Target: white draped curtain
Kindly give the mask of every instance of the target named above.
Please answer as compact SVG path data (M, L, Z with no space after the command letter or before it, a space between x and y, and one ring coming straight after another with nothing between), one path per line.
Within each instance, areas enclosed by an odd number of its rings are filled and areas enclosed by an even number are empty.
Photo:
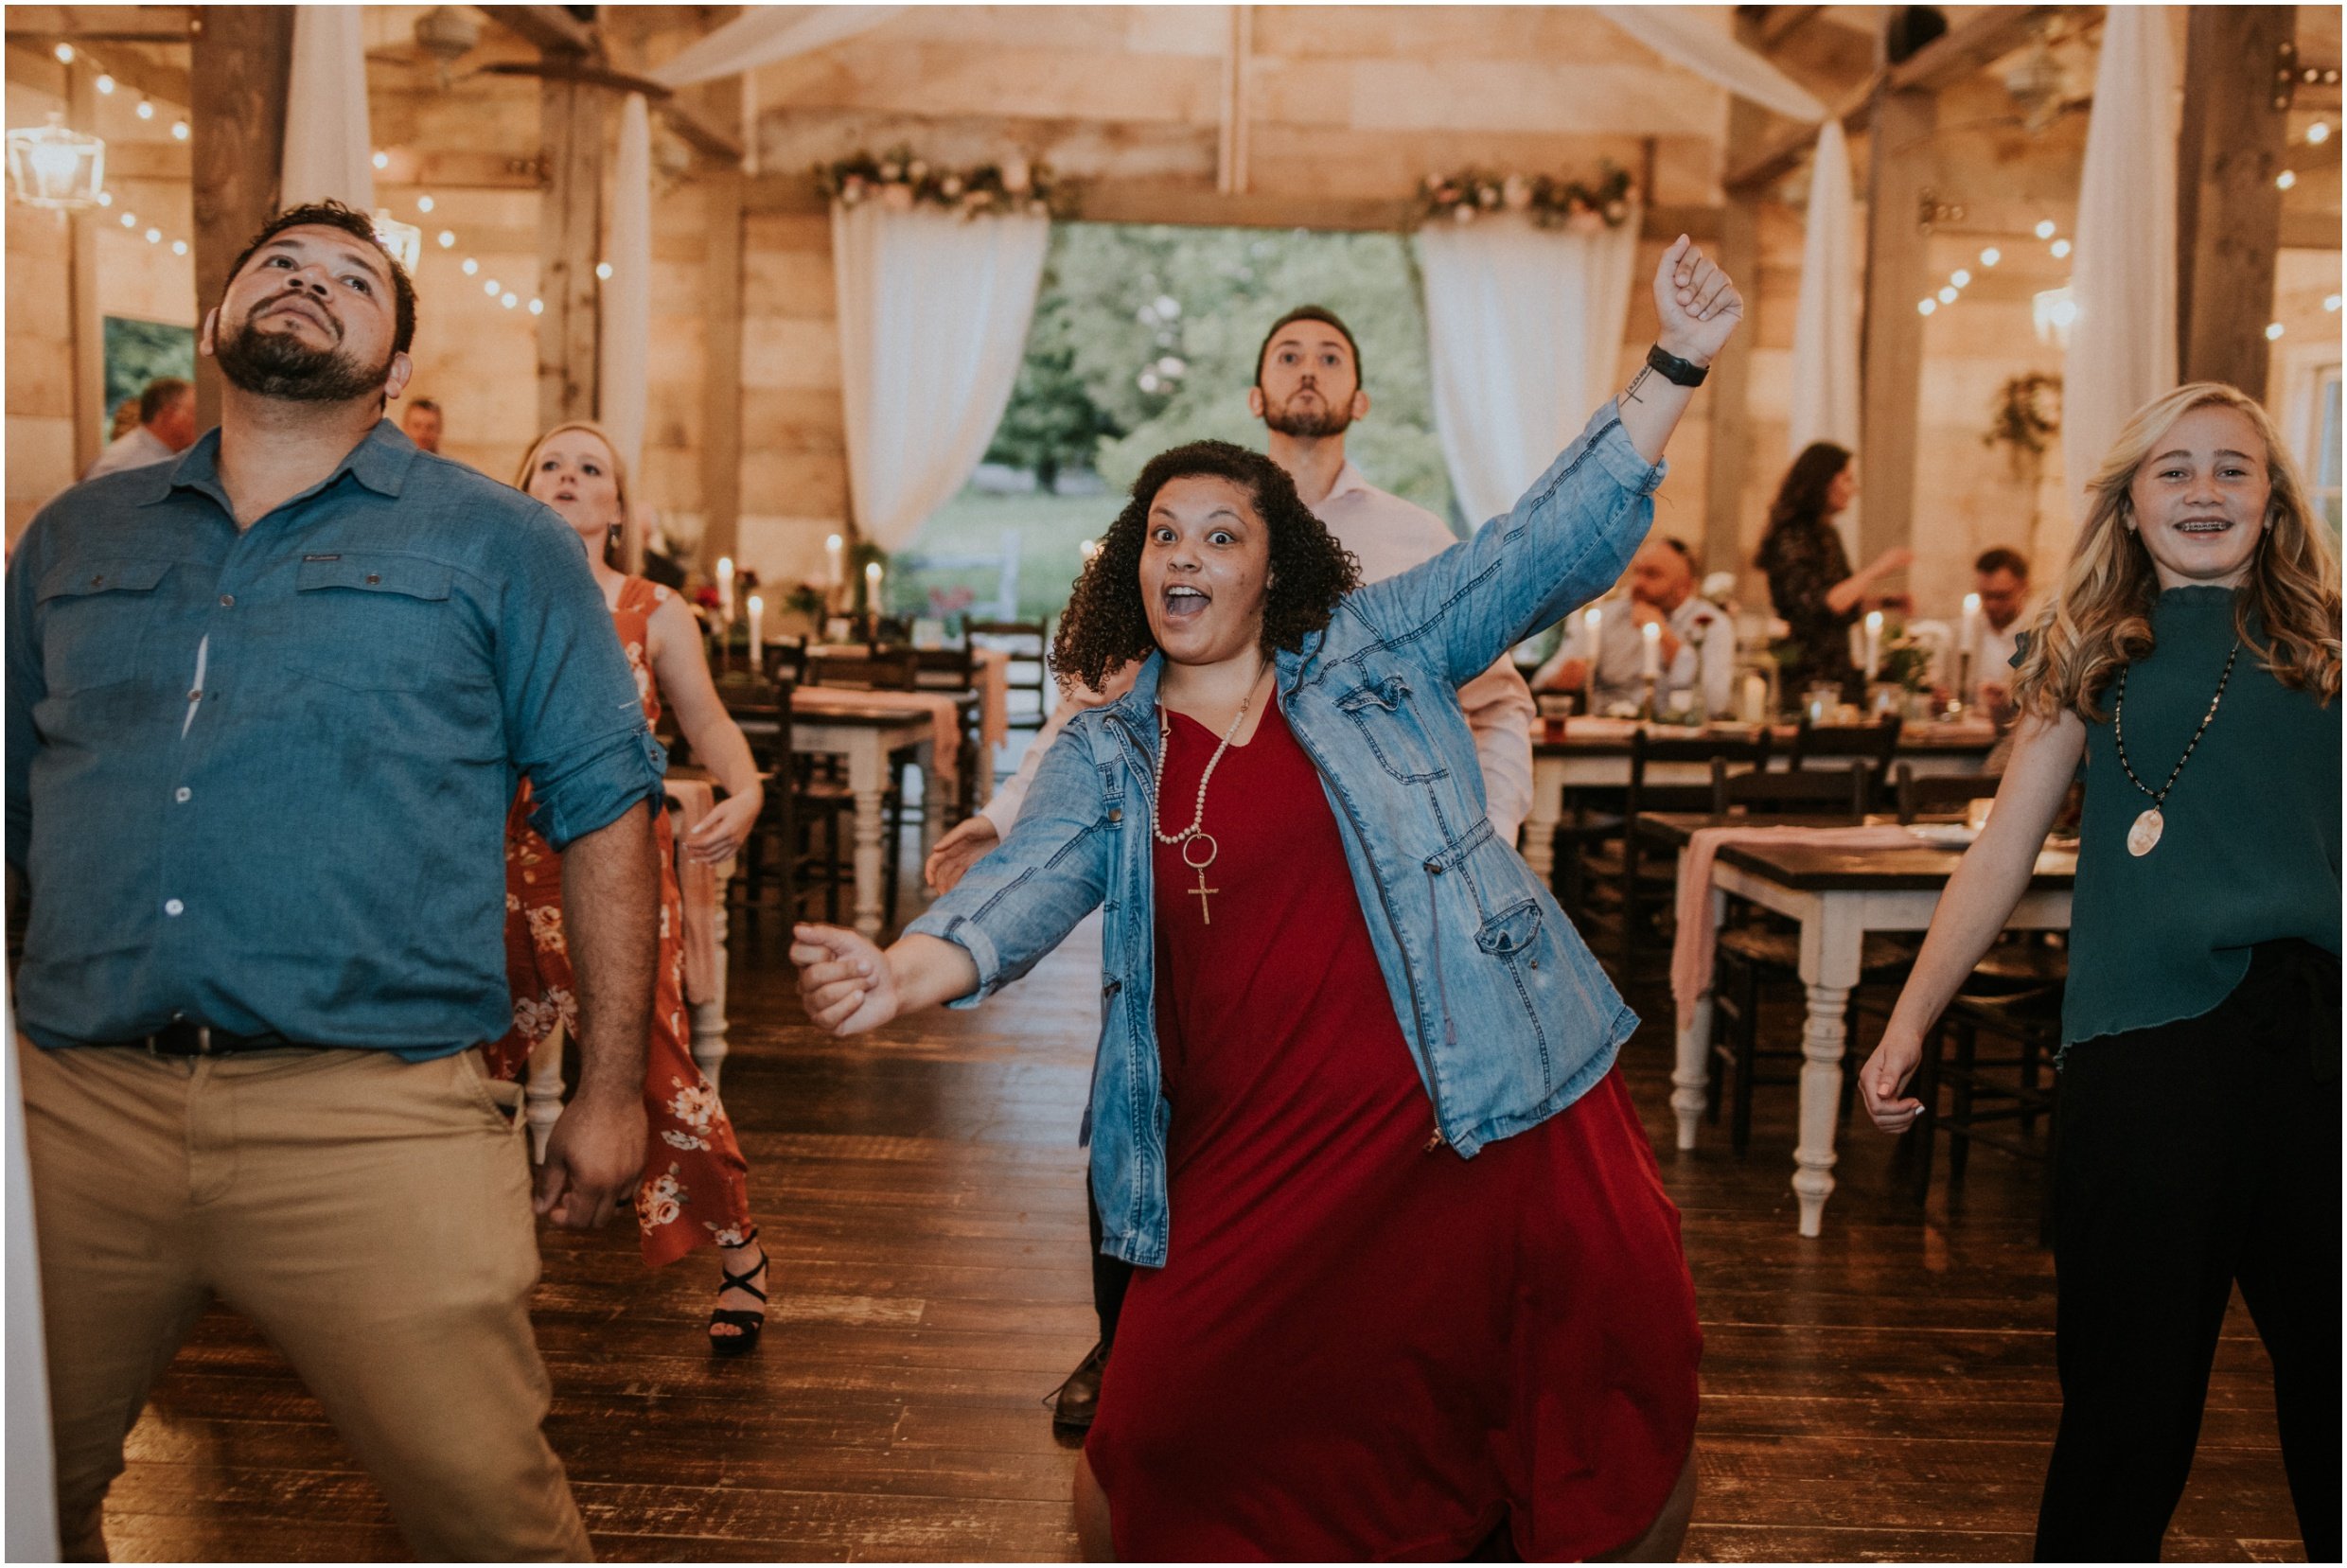
M630 94L623 103L605 254L613 274L603 292L599 344L599 416L624 465L639 469L645 430L650 322L650 130L646 101L642 95Z
M1737 96L1789 117L1813 122L1826 118L1827 108L1762 55L1741 44L1721 25L1720 11L1708 8L1646 5L1599 5L1593 9L1624 32L1668 61Z
M1461 509L1474 523L1508 511L1609 394L1623 344L1640 216L1634 207L1625 223L1593 233L1541 228L1511 215L1421 229L1415 241L1424 288L1435 411L1440 443Z
M981 458L1009 400L1021 360L1046 258L1050 220L1040 215L961 217L938 210L890 211L874 201L832 209L832 226L847 452L855 524L862 537L891 552L909 544L929 514L959 489Z
M2088 508L2084 488L2127 418L2139 406L2177 385L2176 190L2177 186L2177 70L2164 9L2113 6L2105 24L2083 166L2071 286L2077 311L2065 352L2062 424L2063 472L2077 521Z
M375 206L362 13L356 6L302 6L295 8L281 173L281 203L288 206L332 199L369 213Z
M1813 159L1791 361L1789 455L1796 455L1814 441L1828 441L1856 451L1860 433L1860 308L1863 298L1849 156L1840 121L1828 117L1821 129ZM1838 516L1837 526L1850 558L1858 558L1858 505L1854 503Z

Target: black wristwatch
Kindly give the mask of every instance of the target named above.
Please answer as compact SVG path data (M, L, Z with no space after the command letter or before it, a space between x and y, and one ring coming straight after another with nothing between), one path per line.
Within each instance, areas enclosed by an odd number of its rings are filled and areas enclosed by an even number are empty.
M1676 385L1692 388L1701 386L1707 376L1708 368L1670 354L1656 344L1650 347L1645 363Z

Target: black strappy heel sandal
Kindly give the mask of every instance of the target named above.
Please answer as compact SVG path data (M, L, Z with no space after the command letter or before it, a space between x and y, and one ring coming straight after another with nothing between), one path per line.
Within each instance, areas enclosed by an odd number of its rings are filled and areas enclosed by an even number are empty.
M712 1311L710 1322L710 1343L713 1352L721 1357L738 1357L751 1352L758 1344L766 1315L763 1310L719 1308ZM750 1281L770 1267L770 1260L761 1246L758 1264L737 1275L720 1264L721 1280L719 1295L730 1289L745 1292L763 1303L768 1301L768 1292ZM755 1227L744 1239L744 1245L759 1240ZM724 1335L716 1331L721 1327L731 1327L737 1331Z

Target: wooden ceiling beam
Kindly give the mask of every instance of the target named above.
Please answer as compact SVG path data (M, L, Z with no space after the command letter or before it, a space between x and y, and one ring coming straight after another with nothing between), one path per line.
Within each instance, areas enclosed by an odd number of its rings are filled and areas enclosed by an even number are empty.
M594 55L601 53L601 43L595 31L573 18L564 8L554 6L491 6L479 7L485 14L542 51L551 54Z
M1826 9L1821 5L1772 6L1766 18L1760 26L1758 43L1761 53L1767 53L1817 18Z
M559 56L538 62L502 62L483 67L481 74L571 81L618 92L642 95L669 126L697 151L729 164L738 165L744 156L740 143L710 125L678 97L673 89L650 79Z
M5 28L7 38L63 40L70 42L114 42L135 41L187 43L191 35L191 23L196 8L185 6L132 6L106 7L12 5L7 7Z

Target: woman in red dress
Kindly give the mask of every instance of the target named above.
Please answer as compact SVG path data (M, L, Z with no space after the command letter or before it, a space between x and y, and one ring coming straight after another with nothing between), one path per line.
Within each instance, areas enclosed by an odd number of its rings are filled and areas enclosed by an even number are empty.
M1512 851L1492 842L1454 678L1612 580L1650 521L1661 449L1742 308L1733 285L1682 238L1654 280L1663 334L1650 363L1508 516L1423 567L1367 589L1279 467L1255 452L1205 441L1153 459L1076 590L1055 655L1060 668L1097 689L1106 664L1143 659L1135 691L1063 731L1011 837L885 953L850 931L801 925L792 949L811 1021L848 1035L945 1000L973 1001L1021 973L1093 904L1104 905L1103 1032L1088 1131L1108 1244L1137 1263L1077 1480L1077 1526L1090 1557L1191 1560L1671 1558L1692 1512L1699 1330L1676 1217L1613 1057L1634 1020ZM1136 992L1155 1003L1133 1028L1119 997Z
M652 1136L636 1206L645 1263L660 1267L705 1245L721 1249L720 1300L709 1329L712 1349L724 1356L753 1349L763 1325L767 1263L749 1207L745 1162L716 1090L691 1057L683 992L683 918L670 824L662 812L655 816L662 876L659 957L644 1099ZM722 707L706 668L697 621L669 590L622 571L610 557L630 550L625 472L606 434L581 421L556 427L535 444L516 483L553 508L582 537L638 683L646 722L657 725L667 691L688 742L717 776L727 797L696 825L684 853L713 865L733 855L758 817L763 794L749 743ZM513 804L507 822L507 946L515 1027L487 1051L492 1068L502 1077L519 1076L533 1049L559 1025L576 1031L576 1002L563 925L560 858L527 822L533 801L525 781Z

